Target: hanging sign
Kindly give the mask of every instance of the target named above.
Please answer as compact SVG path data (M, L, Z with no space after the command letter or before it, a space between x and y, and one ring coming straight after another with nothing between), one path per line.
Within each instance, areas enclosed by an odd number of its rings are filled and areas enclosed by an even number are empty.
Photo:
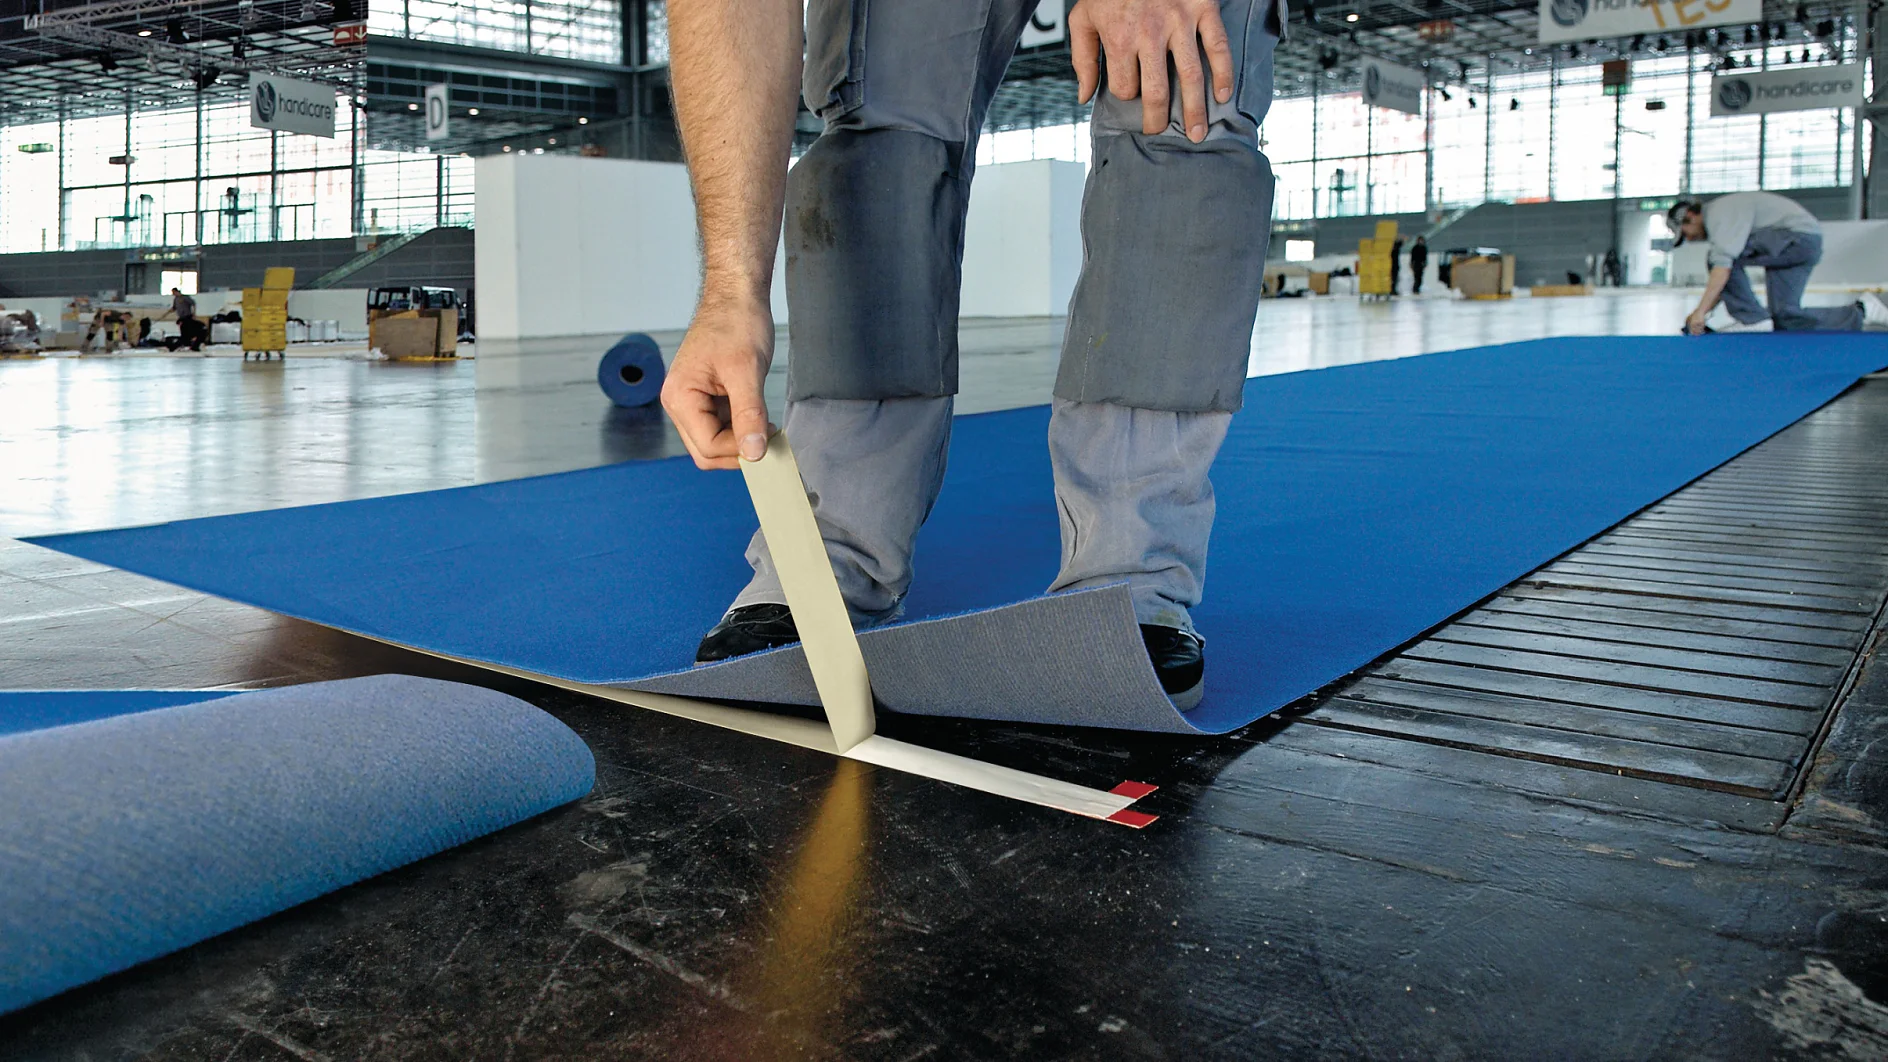
M251 73L249 86L251 101L251 127L334 138L337 91L330 85L275 76Z
M1714 117L1826 108L1859 106L1864 103L1865 87L1863 67L1859 64L1802 66L1762 72L1750 71L1725 72L1713 78L1710 113Z
M448 85L442 84L427 86L425 97L425 106L424 115L426 140L445 140L449 135Z
M1365 57L1362 69L1362 97L1365 104L1419 115L1427 82L1424 72L1392 64L1380 59Z
M1043 45L1059 43L1067 39L1066 8L1065 0L1041 0L1023 31L1018 47L1025 49Z
M1719 25L1763 22L1763 0L1539 0L1539 41L1546 43L1679 31Z

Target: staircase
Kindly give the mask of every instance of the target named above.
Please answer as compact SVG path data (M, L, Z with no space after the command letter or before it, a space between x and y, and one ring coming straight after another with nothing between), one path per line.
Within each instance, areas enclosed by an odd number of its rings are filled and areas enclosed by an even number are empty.
M1455 208L1445 215L1422 234L1427 242L1433 243L1438 235L1459 221L1469 213L1476 209L1476 205L1466 205Z
M313 281L308 287L314 289L334 288L341 281L398 250L417 238L421 233L400 233L384 239L371 249L361 253Z

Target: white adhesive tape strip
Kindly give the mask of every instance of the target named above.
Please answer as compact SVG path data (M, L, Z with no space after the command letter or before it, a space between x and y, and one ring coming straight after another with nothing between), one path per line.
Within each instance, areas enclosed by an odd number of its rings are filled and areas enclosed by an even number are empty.
M439 658L620 703L871 764L1057 810L1142 828L1156 817L1131 810L1130 805L1156 787L1127 781L1109 792L874 735L840 754L829 727L821 722L670 695L578 682L493 663L420 649L414 649ZM395 642L373 639L412 650Z
M875 733L873 695L863 658L785 431L774 434L762 460L739 462L769 551L793 616L812 675L838 749L843 753Z

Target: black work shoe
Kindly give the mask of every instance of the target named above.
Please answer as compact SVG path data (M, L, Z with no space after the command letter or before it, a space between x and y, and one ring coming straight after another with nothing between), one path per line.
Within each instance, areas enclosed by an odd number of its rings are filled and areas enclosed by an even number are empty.
M1203 694L1204 654L1202 637L1186 631L1158 625L1142 624L1140 628L1149 657L1163 689L1182 711L1198 704Z
M800 638L788 605L764 603L732 609L704 637L697 650L696 664L705 664L798 642Z

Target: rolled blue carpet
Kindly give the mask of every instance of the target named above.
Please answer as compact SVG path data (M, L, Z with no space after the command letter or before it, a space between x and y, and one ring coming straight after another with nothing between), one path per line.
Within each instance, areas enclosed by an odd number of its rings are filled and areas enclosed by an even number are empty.
M390 675L256 691L162 708L133 697L116 699L124 714L0 735L0 1013L8 1012L542 813L586 794L594 784L594 757L574 732L541 710L508 695L457 683ZM7 716L8 696L37 698L40 706L62 695L0 695L0 718Z

